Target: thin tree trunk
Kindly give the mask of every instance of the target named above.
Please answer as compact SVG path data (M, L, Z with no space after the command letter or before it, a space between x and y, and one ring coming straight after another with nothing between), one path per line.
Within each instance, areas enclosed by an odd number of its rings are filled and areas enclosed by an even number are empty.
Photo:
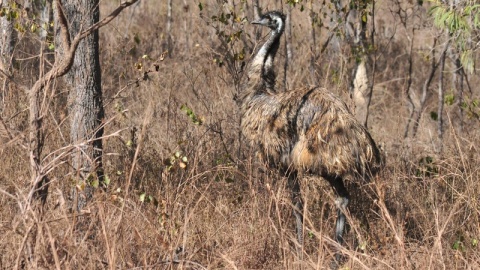
M78 46L72 68L66 77L67 81L71 88L69 97L70 101L69 113L71 120L71 124L70 139L73 144L79 144L78 150L74 151L72 155L72 166L79 178L79 184L84 186L84 195L76 194L76 188L73 193L80 196L77 197L77 210L81 210L93 194L93 186L88 181L96 178L101 185L103 181L102 154L102 144L103 128L102 123L104 116L101 82L101 73L99 57L99 38L97 30L83 40ZM83 29L87 28L99 21L99 0L88 0L84 1L68 0L62 0L66 17L70 24L70 35L75 36ZM92 144L86 141L93 139Z
M410 108L410 113L404 133L404 138L407 138L410 127L411 122L413 118L416 108L411 93L412 78L413 68L413 47L415 35L415 29L412 30L412 35L411 37L407 36L407 38L409 42L408 63L407 81L406 82L405 92L407 96L407 100L409 104Z
M253 0L252 2L254 14L254 20L258 20L260 18L261 8L260 10L259 0ZM256 27L254 28L255 38L255 42L257 42L260 40L261 36L261 29L260 27Z
M371 56L371 60L370 77L368 91L366 95L366 114L364 122L364 126L367 127L368 122L369 112L371 101L373 93L373 89L375 84L376 64L377 56L377 51L375 48ZM368 55L369 53L369 47L376 48L375 41L376 30L375 23L375 1L372 1L372 9L370 13L371 17L371 26L370 39L370 43L367 47L364 43L364 49ZM366 31L367 26L365 22L364 31ZM363 25L363 19L361 19L362 23Z
M166 30L167 46L166 50L168 51L168 56L171 57L172 55L172 35L171 31L172 27L172 0L168 0L167 3L167 19Z
M14 61L14 49L16 41L16 32L13 27L14 25L14 20L8 20L6 16L1 16L0 19L0 69L4 72L9 76L12 76L12 65ZM0 89L0 113L3 111L6 93L9 88L9 79L4 76L0 76L4 78L2 82L2 89ZM9 9L9 1L2 0L2 8Z
M447 51L449 46L449 41L447 41L445 45L445 47L440 58L439 88L438 91L439 91L438 96L438 128L439 148L439 152L441 153L443 149L444 122L443 118L444 102L444 89L443 82L445 66L446 54Z
M316 58L316 48L317 44L316 39L316 33L315 29L316 19L317 14L313 11L313 0L310 0L309 4L310 16L311 29L310 50L310 64L309 68L311 80L312 80L312 84L316 84L318 79L317 79L315 66Z
M464 90L464 70L462 65L460 59L456 53L455 62L454 60L456 69L454 73L453 74L453 79L454 87L456 90L458 112L459 114L458 124L459 132L461 133L463 132L464 124L464 111L462 106L464 98L463 96Z
M291 62L292 58L293 59L292 40L292 29L291 18L292 6L289 5L287 8L286 21L286 46L286 54L288 62Z
M284 64L283 85L284 91L288 90L287 89L287 81L288 67L293 57L291 42L292 38L291 17L291 13L292 7L289 5L287 8L286 21L285 42L285 55L286 55Z
M32 10L36 17L37 15L40 20L39 23L41 27L39 29L39 34L43 42L47 37L48 32L47 30L53 17L52 10L52 0L44 0L40 1L36 0L25 0L24 3L24 8L27 9ZM47 29L44 28L46 27Z
M422 90L422 95L420 99L420 105L417 110L412 132L412 137L416 137L421 117L423 113L426 101L428 90L434 77L436 70L439 67L436 63L436 56L435 58L436 51L435 47L436 49L437 38L434 38L431 55L431 63L430 72L428 77L424 83Z
M185 53L186 55L190 55L190 32L191 26L190 11L191 13L187 0L184 0L183 3L183 8L185 17L184 18L184 24L185 44Z
M345 23L345 27L347 30L348 39L356 60L356 64L353 72L353 76L351 84L351 95L355 104L355 117L366 127L367 125L369 108L373 87L373 83L372 79L374 75L373 65L369 63L369 51L366 37L367 23L363 18L362 12L366 12L366 6L360 6L355 9L350 10ZM374 30L372 30L372 35L374 34ZM370 20L374 19L373 15Z

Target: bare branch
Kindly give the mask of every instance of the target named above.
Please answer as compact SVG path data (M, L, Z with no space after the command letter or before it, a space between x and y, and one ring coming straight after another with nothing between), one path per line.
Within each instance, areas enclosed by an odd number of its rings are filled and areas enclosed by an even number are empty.
M76 50L81 40L82 40L95 31L107 24L115 18L126 8L130 6L139 1L140 0L133 0L124 2L116 9L109 15L103 19L99 22L93 25L76 36L71 43L71 45L69 41L68 26L61 7L59 0L56 0L59 17L60 26L62 33L62 39L70 44L67 49L64 56L60 61L59 65L57 65L53 68L43 77L38 80L32 88L31 91L38 91L44 87L48 82L54 79L62 76L66 74L70 69L73 63L74 58Z
M63 6L61 5L60 0L55 0L55 6L57 10L59 26L60 28L61 41L62 40L61 44L66 47L63 51L67 51L71 44L69 31L68 26L68 22L65 16L65 14L63 10Z
M112 13L97 23L91 26L85 30L80 33L79 36L80 40L91 34L92 32L97 30L107 24L115 18L126 8L134 4L140 0L130 0L132 1L127 1L120 4L120 6L115 9Z

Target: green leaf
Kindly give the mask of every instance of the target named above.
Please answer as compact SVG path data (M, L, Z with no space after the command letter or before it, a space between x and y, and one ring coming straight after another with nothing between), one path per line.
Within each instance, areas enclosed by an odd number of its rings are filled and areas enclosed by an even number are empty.
M365 24L367 21L367 16L364 12L364 14L362 14L362 20Z
M456 240L452 246L453 249L456 250L463 250L463 243L459 240L457 240L457 242Z
M138 34L135 34L134 37L134 41L137 45L138 44L142 41L141 40Z
M139 195L139 198L140 202L144 202L145 200L146 195L147 194L143 193Z
M107 174L104 175L103 183L107 186L111 183L111 179L109 178Z
M452 93L450 94L445 95L444 101L445 103L446 104L450 106L454 104L455 98L454 94Z
M478 99L474 99L472 102L472 106L474 107L478 107L479 103L479 100Z
M203 9L203 4L200 2L198 5L200 11L204 10Z
M438 119L438 113L433 111L431 111L430 114L431 119L435 121L439 120Z
M475 67L474 62L473 51L471 50L465 50L461 52L460 57L460 61L462 65L468 72L473 73Z
M91 186L95 188L98 188L99 184L99 180L98 179L94 179L96 180L91 181Z

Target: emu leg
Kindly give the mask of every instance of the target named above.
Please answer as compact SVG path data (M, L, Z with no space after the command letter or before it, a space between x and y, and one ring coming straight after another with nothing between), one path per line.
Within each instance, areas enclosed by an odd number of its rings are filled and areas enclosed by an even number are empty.
M335 199L335 203L337 207L337 215L335 231L335 239L338 243L342 245L344 241L343 238L344 228L345 230L346 218L345 213L348 202L348 198L343 196L338 196L336 200ZM335 258L338 263L342 257L341 255L338 251L335 255Z
M303 204L301 196L300 187L299 181L295 174L289 176L289 184L291 185L292 197L292 203L294 207L293 212L295 217L296 229L296 234L298 243L297 252L300 260L304 259L303 258L303 245L304 241L303 234Z
M336 201L335 199L335 204L337 208L337 216L335 230L335 239L341 246L344 242L343 235L345 229L346 219L345 213L349 200L349 195L344 185L342 178L335 176L328 175L324 177L331 185L335 192L337 196ZM338 262L339 264L342 258L341 253L337 251L335 255L335 264L338 268Z

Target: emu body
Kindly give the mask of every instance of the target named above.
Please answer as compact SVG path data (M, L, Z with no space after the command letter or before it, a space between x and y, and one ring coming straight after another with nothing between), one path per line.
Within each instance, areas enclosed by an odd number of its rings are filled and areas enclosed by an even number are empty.
M320 175L334 175L344 177L351 176L355 178L366 175L377 170L380 166L379 152L373 140L367 130L355 118L349 111L345 103L332 94L321 88L304 88L276 94L268 93L258 94L243 101L241 126L244 136L258 147L262 155L269 163L286 171L300 171Z
M293 193L294 211L297 221L297 234L299 245L303 244L302 205L298 175L304 173L322 177L330 183L336 194L337 217L335 232L335 238L339 243L343 242L343 233L345 225L345 212L349 196L343 182L346 177L355 180L367 180L382 167L383 162L377 146L367 130L354 116L342 100L325 89L320 87L292 89L286 92L280 92L275 89L274 59L280 43L280 38L284 30L285 16L279 12L270 12L261 16L260 20L251 23L269 27L272 30L268 38L251 61L241 99L241 128L245 137L258 148L261 157L272 167L277 168L288 177ZM337 253L336 261L341 257Z

